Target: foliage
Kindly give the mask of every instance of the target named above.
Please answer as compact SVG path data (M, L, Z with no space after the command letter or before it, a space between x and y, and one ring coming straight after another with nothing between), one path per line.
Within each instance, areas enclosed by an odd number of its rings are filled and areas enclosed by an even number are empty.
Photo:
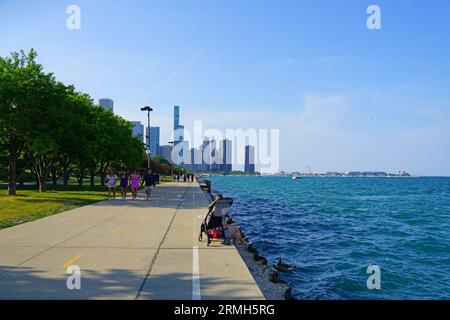
M144 147L141 141L132 135L132 124L118 116L95 105L89 95L76 91L73 86L67 86L56 80L53 74L44 72L42 66L36 62L37 53L32 49L28 54L23 51L11 53L11 57L0 58L0 168L7 169L9 195L16 195L17 176L27 170L31 170L37 179L40 191L44 192L50 175L56 180L62 178L66 189L70 175L75 174L81 185L86 174L90 174L93 182L93 176L99 173L103 179L108 169L121 170L126 169L139 170L144 162Z

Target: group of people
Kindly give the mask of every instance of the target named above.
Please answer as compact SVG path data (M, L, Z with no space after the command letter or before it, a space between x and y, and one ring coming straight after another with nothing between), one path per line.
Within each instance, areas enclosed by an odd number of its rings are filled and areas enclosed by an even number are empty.
M115 175L113 171L109 171L106 177L106 185L108 189L108 199L115 199L116 195L116 190L117 180L120 180L120 185L121 199L127 199L128 188L132 189L131 190L133 200L136 200L138 191L140 185L144 185L145 189L146 199L149 200L151 196L151 188L156 186L156 178L154 174L150 170L141 176L138 171L134 171L130 173L126 172L122 172L119 177Z
M194 174L188 173L182 176L178 175L174 175L173 177L174 181L178 181L179 182L181 178L184 182L193 182L194 180Z

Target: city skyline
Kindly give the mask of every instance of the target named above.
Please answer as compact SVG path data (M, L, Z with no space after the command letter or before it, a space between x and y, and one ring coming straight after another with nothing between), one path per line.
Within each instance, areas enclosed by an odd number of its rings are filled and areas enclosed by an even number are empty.
M180 125L180 119L181 115L180 106L173 106L173 122L172 145L162 145L160 141L160 127L150 126L150 148L152 157L160 156L168 160L172 163L171 154L173 147L171 147L183 142L182 150L179 155L182 159L184 150L189 154L190 164L181 163L182 166L195 172L218 172L229 173L233 171L240 171L246 173L253 173L258 172L257 167L258 163L255 160L255 147L251 145L245 145L244 151L245 158L243 166L233 161L235 160L232 145L232 141L225 139L219 141L220 148L217 146L217 142L207 137L202 138L207 140L203 140L202 144L197 147L190 145L190 141L184 141L184 125ZM307 171L314 175L342 176L340 175L356 176L359 174L363 176L368 176L370 172L377 176L384 176L406 174L405 170L399 169L393 173L387 173L384 171L370 170L367 168L357 171L351 169L340 171L335 171L332 168L324 171L316 172L311 172L311 166L307 165ZM143 142L147 147L148 128L138 121L129 121L133 124L133 134L142 137ZM218 148L220 154L216 158L220 163L207 164L203 152L209 147L213 155ZM107 98L101 98L98 105L113 112L113 99ZM265 174L287 174L298 173L307 174L300 168L291 171L281 170ZM142 135L145 129L145 136Z
M180 106L173 106L173 127L172 140L172 145L165 145L160 143L160 127L155 126L151 126L150 143L151 157L160 156L168 160L172 163L171 154L173 147L183 142L182 151L179 156L182 158L184 149L189 154L190 164L181 163L182 166L195 172L218 172L229 173L233 171L238 171L246 173L253 173L258 172L257 167L258 163L255 160L255 147L252 145L245 145L244 151L245 159L243 165L235 162L234 154L235 150L232 147L232 141L225 139L219 141L220 147L218 147L216 141L206 137L202 138L207 140L203 140L202 144L197 147L190 145L190 141L184 141L184 125L180 125ZM324 171L312 172L310 164L306 168L310 174L317 175L339 176L342 175L357 176L358 174L366 176L372 173L376 176L382 176L397 175L407 172L400 168L394 173L387 173L384 171L371 170L367 168L358 171L352 169L337 171L332 168ZM148 128L139 121L132 121L125 119L133 124L133 134L142 137L143 142L147 147ZM220 163L207 164L202 152L209 147L213 155L218 148L220 155L215 157ZM98 105L113 112L113 99L107 98L101 98ZM299 168L290 171L282 170L265 174L287 174L298 173L307 174ZM144 128L146 133L143 137ZM231 153L226 151L231 149ZM414 176L419 176L415 173Z
M139 108L145 105L153 105L152 122L160 125L162 145L169 141L172 133L172 107L178 103L186 110L183 122L185 131L191 130L195 120L203 120L209 128L280 128L280 171L298 171L310 165L318 171L376 170L394 172L403 169L417 175L450 175L450 129L448 125L450 121L450 75L442 70L450 68L449 41L444 41L450 22L445 15L450 9L450 2L437 2L425 10L423 3L408 1L379 1L383 21L381 30L368 30L366 25L368 1L349 3L302 1L287 1L281 6L276 2L195 2L188 5L182 2L167 3L160 1L150 3L138 2L77 1L82 13L81 30L68 30L65 25L67 4L44 1L24 3L6 0L0 3L1 12L9 12L0 19L1 36L0 53L3 57L16 50L35 48L39 54L38 61L62 81L90 94L94 101L107 96L114 100L113 112L127 119L146 122ZM414 41L406 37L405 33L414 35Z

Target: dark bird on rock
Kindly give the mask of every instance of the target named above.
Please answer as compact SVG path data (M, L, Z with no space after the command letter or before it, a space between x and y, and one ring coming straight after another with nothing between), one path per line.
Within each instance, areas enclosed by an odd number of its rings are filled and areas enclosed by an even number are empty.
M292 271L293 269L291 265L287 264L282 262L282 258L280 257L278 257L278 263L274 265L274 268L279 271L282 272L288 271Z

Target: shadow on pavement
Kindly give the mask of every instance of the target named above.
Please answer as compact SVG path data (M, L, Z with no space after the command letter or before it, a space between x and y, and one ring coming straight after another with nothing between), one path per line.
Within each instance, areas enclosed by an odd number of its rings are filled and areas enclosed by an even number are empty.
M100 273L90 270L81 270L81 290L68 290L66 284L68 276L62 270L60 275L50 277L45 271L32 268L19 267L12 269L6 266L0 266L0 300L77 300L100 299L116 299L135 300L144 279L143 271L139 272L121 269L113 269ZM192 296L192 275L187 273L170 273L172 274L150 276L147 280L138 299L167 300L190 300ZM226 300L231 299L251 299L255 297L244 294L244 289L253 283L245 281L233 280L233 281L217 278L200 278L202 290L215 292L213 293L202 292L202 299Z

